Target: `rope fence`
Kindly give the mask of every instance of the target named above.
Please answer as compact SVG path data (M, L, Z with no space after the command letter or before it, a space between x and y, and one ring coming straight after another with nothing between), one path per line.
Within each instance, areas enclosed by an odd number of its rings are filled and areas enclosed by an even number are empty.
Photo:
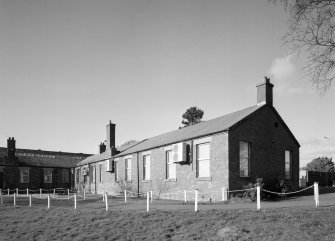
M68 189L61 188L49 189L43 189L31 190L27 189L23 190L15 189L0 189L0 204L3 205L5 200L8 203L12 202L15 207L18 202L28 202L30 208L36 202L41 202L43 203L49 210L53 202L66 202L68 206L73 206L76 210L78 204L84 201L96 203L103 203L107 212L109 209L109 203L122 202L127 203L134 198L140 202L146 201L146 211L149 212L151 206L154 202L154 195L156 195L157 199L161 199L174 197L178 196L178 200L184 203L192 205L194 200L194 212L198 211L199 198L204 195L213 194L217 196L221 196L220 200L224 202L229 200L229 194L240 192L248 192L252 191L256 192L256 206L257 210L261 210L261 192L263 192L282 197L284 195L292 195L300 193L310 189L314 188L314 200L316 208L320 206L319 195L319 187L318 183L313 183L315 184L301 190L290 192L274 192L269 190L263 189L258 186L253 188L237 190L229 190L225 187L218 189L214 189L210 191L192 190L186 190L168 193L155 193L151 190L144 193L140 193L124 190L120 193L110 194L103 192L103 194L93 194L84 192L80 193L72 192Z

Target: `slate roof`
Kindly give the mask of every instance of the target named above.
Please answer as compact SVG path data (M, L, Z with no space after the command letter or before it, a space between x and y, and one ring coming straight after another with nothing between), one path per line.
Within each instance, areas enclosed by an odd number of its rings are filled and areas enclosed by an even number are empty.
M147 150L158 147L172 144L184 141L201 137L213 134L222 132L227 130L241 121L245 118L254 113L266 105L257 105L244 109L213 119L206 121L201 122L197 124L179 129L147 139L120 153L113 157L118 157L138 152Z
M26 156L16 155L17 159L13 162L11 160L10 164L16 163L20 166L29 167L48 167L69 168L73 167L84 158L91 154L75 153L61 152L45 151L41 150L23 149L16 149L16 153L20 154L21 153L44 154L48 154L54 157L42 156ZM0 147L0 160L7 158L7 148ZM3 160L0 163L0 164L4 164Z

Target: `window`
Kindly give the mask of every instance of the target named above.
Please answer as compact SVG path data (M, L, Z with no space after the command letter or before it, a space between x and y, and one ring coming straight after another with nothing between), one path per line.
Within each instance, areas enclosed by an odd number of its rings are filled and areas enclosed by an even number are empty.
M52 169L44 169L44 183L52 183Z
M150 155L144 155L143 158L143 180L150 180Z
M292 152L288 150L285 150L285 177L286 179L290 179L291 177L291 166L292 160L291 162L292 158Z
M173 157L172 150L168 150L170 151L166 151L166 179L175 179L176 177L176 165L173 161Z
M62 169L62 183L69 183L69 170L67 169Z
M131 181L131 160L133 159L128 158L130 159L126 159L125 162L125 181Z
M118 171L118 161L114 161L115 168L114 173L115 171L115 181L118 181L119 180L118 173L119 169Z
M197 161L197 178L206 177L210 177L210 143L206 143L202 144L198 144L196 147Z
M102 165L100 162L99 167L99 182L102 182Z
M29 169L20 169L20 183L29 183Z
M250 156L250 143L242 141L240 141L240 177L249 177Z
M94 165L92 165L92 182L94 182L95 184L96 180L96 166Z

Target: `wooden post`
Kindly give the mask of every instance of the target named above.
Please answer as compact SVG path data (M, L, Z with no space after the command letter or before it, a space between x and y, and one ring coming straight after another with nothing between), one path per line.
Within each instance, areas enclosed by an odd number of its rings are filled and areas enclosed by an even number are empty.
M55 198L55 189L53 189L53 198Z
M222 189L222 201L227 201L227 190L224 186Z
M195 190L195 212L199 211L198 210L198 190Z
M84 194L83 192L84 200L86 199L86 192L84 188Z
M19 193L18 192L18 188L16 188L16 192L17 196Z
M103 203L105 200L105 192L103 192Z
M48 209L50 209L50 197L49 193L47 197L48 199Z
M68 197L68 201L70 198L70 194L69 189L67 189Z
M149 192L147 192L147 212L149 212Z
M188 191L184 190L184 201L186 204L187 200L187 192Z
M14 206L16 206L16 194L14 192L13 197Z
M316 181L314 184L314 195L315 203L316 207L319 207L319 191L318 184Z
M29 198L29 207L33 206L32 205L32 195L30 193Z
M106 193L105 196L105 201L106 207L106 211L108 211L108 197Z
M127 202L127 192L128 191L124 190L124 194L125 202Z
M0 193L0 197L1 201L0 199L0 204L3 205L3 196L1 191Z
M260 210L261 209L260 202L260 186L258 186L256 187L257 191L257 210Z
M75 193L74 195L74 208L76 211L77 207L77 197Z
M27 187L26 192L27 190L27 196L29 196L29 189Z
M151 203L153 202L153 191L150 191L150 195Z
M7 194L9 197L10 193L10 190L8 188L7 190Z
M40 189L40 199L42 196L42 189Z

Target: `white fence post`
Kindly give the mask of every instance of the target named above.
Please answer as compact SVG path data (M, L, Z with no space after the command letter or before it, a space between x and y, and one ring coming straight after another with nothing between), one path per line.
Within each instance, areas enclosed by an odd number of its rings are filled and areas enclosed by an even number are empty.
M106 193L105 196L105 201L106 207L106 211L108 211L108 197Z
M186 204L187 200L187 192L188 191L184 190L184 201Z
M42 189L40 189L40 199L42 196Z
M257 193L257 210L260 210L261 209L260 202L260 186L258 186L256 187Z
M103 202L105 202L105 192L103 192Z
M7 194L9 197L10 193L10 189L7 189Z
M18 188L16 188L16 192L17 196L19 193L18 192Z
M55 198L55 189L53 189L53 198Z
M314 185L314 194L315 204L317 208L319 205L319 190L318 186L319 187L317 182L315 182Z
M27 190L27 196L29 196L29 189L27 187L26 192Z
M16 194L14 192L13 197L14 206L16 206Z
M153 191L150 191L150 195L151 203L153 202Z
M50 195L48 194L47 198L48 196L48 209L50 209Z
M67 189L68 199L69 201L70 197L70 193L69 189Z
M32 195L30 193L29 198L29 207L33 206L32 205Z
M222 201L227 201L227 190L224 186L222 189Z
M77 196L78 195L74 194L74 208L76 211L77 207Z
M3 196L1 191L0 194L0 204L3 205Z
M84 194L83 192L84 197L84 201L86 198L86 192L84 188Z
M149 212L149 192L147 192L147 212Z
M127 192L128 191L124 190L124 194L125 202L127 202Z
M195 190L195 212L199 211L198 210L198 190Z

